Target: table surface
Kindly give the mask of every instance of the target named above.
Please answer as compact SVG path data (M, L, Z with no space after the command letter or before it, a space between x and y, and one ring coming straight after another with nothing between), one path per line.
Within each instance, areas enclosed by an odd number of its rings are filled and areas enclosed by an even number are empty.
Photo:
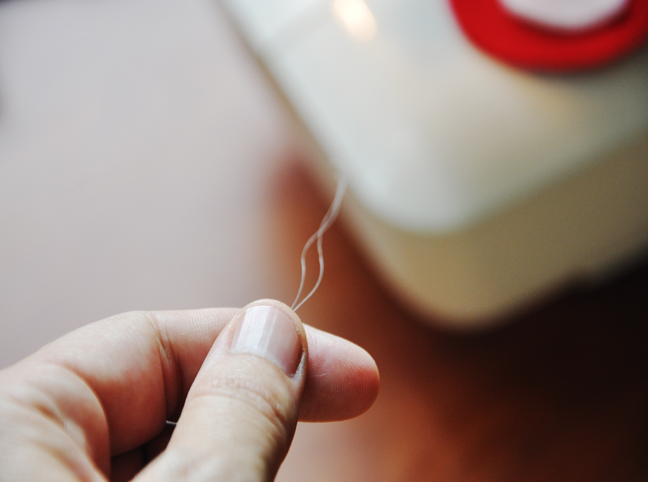
M299 282L299 252L327 209L327 201L303 166L309 154L301 149L293 122L217 5L205 0L123 0L89 4L81 0L0 2L0 366L7 366L58 336L88 322L127 310L240 306L263 296L291 302ZM629 481L648 480L648 265L639 263L599 285L573 288L547 299L497 330L479 334L448 333L410 312L386 290L340 220L325 237L326 273L320 291L299 311L303 321L357 342L375 357L381 372L381 392L372 410L355 420L330 424L300 424L291 451L276 480L291 481Z

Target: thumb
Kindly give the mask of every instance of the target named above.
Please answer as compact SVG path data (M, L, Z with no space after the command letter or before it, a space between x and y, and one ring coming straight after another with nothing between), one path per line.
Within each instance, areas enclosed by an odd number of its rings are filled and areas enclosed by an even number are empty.
M165 452L148 466L136 480L244 481L251 482L273 480L290 446L298 418L300 400L306 376L308 351L304 328L296 314L281 302L264 300L250 304L233 318L216 340L200 370L189 392L180 418Z

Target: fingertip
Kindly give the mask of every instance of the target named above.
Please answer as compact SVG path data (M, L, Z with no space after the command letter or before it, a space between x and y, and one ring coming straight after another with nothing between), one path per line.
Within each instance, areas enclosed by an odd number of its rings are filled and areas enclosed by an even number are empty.
M234 322L235 326L233 332L230 351L234 353L242 353L255 354L272 362L284 371L287 376L292 377L298 375L299 367L304 366L304 362L307 358L307 341L302 322L291 309L283 303L272 300L260 300L245 307L238 318Z
M328 333L306 326L309 349L309 363L299 420L317 422L346 420L360 415L370 408L378 396L380 384L379 370L374 360L368 352L352 342Z

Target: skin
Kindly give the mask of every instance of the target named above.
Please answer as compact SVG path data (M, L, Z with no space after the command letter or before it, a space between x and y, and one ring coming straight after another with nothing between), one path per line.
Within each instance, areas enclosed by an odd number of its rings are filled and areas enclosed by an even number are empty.
M81 328L48 345L21 362L0 372L0 480L43 481L122 481L272 481L289 448L297 421L328 421L348 419L368 410L378 394L379 379L375 362L364 350L345 340L307 326L286 306L273 300L262 300L251 305L270 305L286 314L293 322L301 343L300 362L294 374L287 374L275 364L257 355L230 352L232 337L244 310L223 308L172 312L140 312L118 315ZM173 431L165 420L179 420Z

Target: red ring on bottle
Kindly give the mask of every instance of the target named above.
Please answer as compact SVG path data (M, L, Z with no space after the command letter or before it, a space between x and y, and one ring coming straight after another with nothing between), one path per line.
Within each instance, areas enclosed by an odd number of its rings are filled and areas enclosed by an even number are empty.
M605 66L620 59L641 47L648 38L648 0L631 0L623 13L604 25L587 31L571 33L559 31L552 31L532 24L511 14L496 0L450 0L453 9L458 22L466 36L477 46L486 52L507 63L532 70L556 72L573 72Z

